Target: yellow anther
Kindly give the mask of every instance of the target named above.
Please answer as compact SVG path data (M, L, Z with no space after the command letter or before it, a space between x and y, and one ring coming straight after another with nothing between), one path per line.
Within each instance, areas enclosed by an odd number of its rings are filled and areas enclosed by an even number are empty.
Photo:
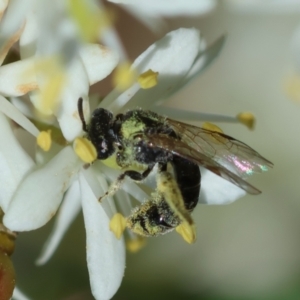
M37 144L42 150L46 152L49 151L50 148L52 143L51 132L51 130L46 130L48 131L41 131L39 135L37 137Z
M188 224L187 222L183 222L178 226L176 228L177 233L179 233L186 242L190 244L194 243L196 239L196 233L195 226L193 225Z
M137 75L135 70L131 69L131 66L129 62L124 62L120 64L119 64L115 71L113 75L113 85L120 90L123 91L130 87L136 80Z
M86 163L90 163L96 160L97 156L97 152L95 147L88 139L84 138L76 138L73 144L73 147L75 152L79 157L80 159Z
M135 253L141 250L146 244L146 239L142 237L138 237L131 239L126 242L126 247L129 252Z
M217 132L222 133L223 133L222 129L216 125L212 123L208 122L204 122L202 126L202 128L208 130Z
M122 214L118 213L116 213L112 218L110 221L109 226L110 230L113 232L117 239L120 239L126 227L126 219Z
M143 73L139 76L137 80L140 85L142 89L148 89L153 87L157 85L158 80L157 79L159 73L157 72L155 72L150 69L149 70Z
M242 112L237 115L237 119L244 125L247 126L248 129L252 130L254 129L255 121L255 117L252 113L248 112Z

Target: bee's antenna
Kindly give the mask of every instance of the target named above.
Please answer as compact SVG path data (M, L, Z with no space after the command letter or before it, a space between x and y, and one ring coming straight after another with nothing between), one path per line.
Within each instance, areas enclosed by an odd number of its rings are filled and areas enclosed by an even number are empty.
M86 123L84 118L83 109L83 105L82 107L83 100L81 96L78 100L78 110L79 116L81 120L82 124L82 127L83 131L88 132Z

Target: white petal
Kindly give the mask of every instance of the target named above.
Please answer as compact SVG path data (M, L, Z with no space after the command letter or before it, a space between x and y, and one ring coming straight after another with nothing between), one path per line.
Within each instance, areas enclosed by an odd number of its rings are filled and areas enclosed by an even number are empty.
M12 299L15 300L29 300L29 298L22 293L16 286L13 292L13 296Z
M32 7L33 3L34 5L35 0L29 0L25 1L21 0L10 0L10 2L3 18L1 21L1 34L4 36L11 36L21 28L25 20L25 17L27 13Z
M28 59L19 61L8 64L0 67L0 93L5 96L21 96L29 92L29 91L36 90L38 87L36 76L32 70L34 70L34 58L30 58Z
M101 196L105 195L104 194L108 189L108 184L104 175L95 169L95 165L93 165L93 166L87 169L83 169L82 172L86 180L94 195L97 199ZM114 205L113 199L110 197L106 197L101 203L101 205L104 210L106 214L111 219L116 212L114 206L111 206L111 202Z
M103 43L110 48L117 52L121 61L125 61L128 60L128 57L125 49L120 39L118 34L114 28L112 27L106 27L101 34L100 38Z
M1 139L0 148L0 183L0 206L5 213L14 193L18 186L21 181L24 177L31 169L34 165L33 161L30 157L22 148L15 137L7 119L1 112L0 115L0 141Z
M39 33L39 30L37 22L36 13L35 11L29 11L26 17L26 20L25 27L19 41L20 51L21 58L24 59L34 55L36 52L36 44Z
M64 200L61 206L55 222L54 227L51 234L46 242L44 246L41 254L39 258L37 259L36 264L41 265L46 263L52 256L69 227L78 214L81 208L81 204L79 183L77 179L71 186L68 190L64 198Z
M199 52L200 46L200 42L199 31L193 28L188 29L184 28L180 28L167 34L166 36L152 45L135 60L132 67L138 71L138 73L142 73L150 69L155 72L159 72L158 83L155 87L146 90L140 89L122 109L132 108L141 105L145 107L153 105L155 100L160 99L172 91L188 72L193 64L195 59ZM108 107L115 112L122 108L118 105L111 104L115 99L112 99L110 95L101 103L102 108L111 105ZM118 98L116 102L118 104Z
M149 196L139 187L137 183L126 177L124 183L121 188L126 192L132 196L139 201L142 202L149 198ZM96 162L95 167L99 166L99 168L104 175L112 182L115 182L120 174L120 171L115 170L106 166L103 164L97 164Z
M117 52L121 61L126 61L128 57L127 56L126 51L114 26L108 26L105 28L100 28L103 29L100 33L99 39L108 47L112 49ZM100 10L104 10L106 9L102 1L98 1L97 4Z
M79 116L78 111L77 103L79 98L81 97L85 100L87 100L89 85L88 78L84 67L82 62L78 59L74 58L70 67L68 71L68 81L61 95L61 104L58 110L55 114L57 117L61 129L64 136L68 141L72 141L74 139L81 133L82 129L82 123ZM84 115L89 115L89 101L83 101L83 105Z
M21 34L24 28L24 22L26 13L30 9L32 4L32 0L25 1L19 0L11 0L1 21L0 28L1 35L0 40L1 40L0 53L0 65L2 63L12 45L17 41L18 41ZM0 16L2 17L4 5L5 6L7 1L2 1L0 10Z
M201 187L199 203L210 204L227 204L231 203L244 196L246 192L233 184L225 180L211 172L201 167Z
M196 78L217 58L221 51L224 45L225 41L225 36L222 36L218 39L211 45L206 49L206 44L205 42L201 43L201 50L194 62L193 66L191 68L184 78L177 86L168 96L170 97L171 95L175 93L179 90L184 87L194 79Z
M32 230L40 227L47 223L53 216L56 212L65 192L68 188L75 174L77 173L80 166L79 159L75 154L71 146L65 148L48 163L41 168L34 171L27 175L18 188L12 200L4 217L4 223L11 231L23 231Z
M7 6L8 2L8 0L1 0L0 3L0 18L1 18Z
M38 13L36 14L39 32L40 32L37 43L37 54L41 57L45 57L59 55L68 60L71 61L77 52L80 41L76 24L73 19L69 17L68 5L68 1L61 1L53 0L49 6L49 0L40 0L36 2L35 9Z
M89 84L91 85L103 79L109 75L113 70L119 62L119 58L117 54L113 51L103 46L96 44L89 44L81 48L79 53L82 60L88 76Z
M196 15L206 13L210 11L215 7L216 3L214 0L155 0L108 0L108 1L122 4L138 6L139 7L146 11L150 11L159 15L171 16L184 15Z
M116 292L120 285L124 274L125 262L125 247L123 237L121 240L117 240L113 233L109 229L109 220L105 212L90 188L85 179L83 174L80 174L80 185L82 197L82 203L87 239L87 261L90 279L91 289L94 296L97 300L106 300L111 299Z
M6 99L2 96L0 94L0 111L2 112L7 116L18 124L22 127L27 131L36 137L39 133L39 131L33 123L27 118L14 106Z

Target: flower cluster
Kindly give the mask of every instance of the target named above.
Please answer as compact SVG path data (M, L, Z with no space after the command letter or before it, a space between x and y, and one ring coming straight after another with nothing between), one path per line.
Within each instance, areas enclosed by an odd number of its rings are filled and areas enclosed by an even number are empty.
M97 199L107 191L109 182L117 178L119 171L111 169L98 161L88 168L75 152L72 145L73 141L84 134L77 104L79 98L83 98L83 114L88 123L90 113L88 92L91 85L104 79L117 67L120 58L125 59L119 43L114 49L116 35L109 22L97 22L99 16L106 16L104 10L93 1L81 1L11 0L9 4L1 0L2 19L0 25L0 57L2 63L13 44L18 40L20 59L0 67L0 162L0 206L5 213L3 223L9 230L18 232L34 230L46 224L58 212L54 229L38 261L40 265L49 260L69 226L82 208L86 232L87 263L92 293L96 299L110 299L120 286L124 274L125 262L125 238L118 239L110 230L109 223L116 210L113 200L108 198L100 204ZM131 65L131 69L137 74L125 90L118 86L100 102L99 106L108 109L114 114L137 107L149 109L176 118L191 120L224 120L238 122L236 118L203 114L162 107L163 102L189 83L205 69L218 54L223 44L223 37L208 49L196 28L181 28L167 34L144 51ZM187 1L172 1L172 5L158 1L133 1L121 1L134 15L147 16L146 20L163 15L206 12L214 7L214 1ZM210 204L229 203L244 195L243 191L206 170L202 172L202 202ZM127 180L115 197L128 213L131 206L130 196L142 202L149 197L139 186ZM12 120L37 139L38 147L28 154L20 143L10 120ZM97 35L105 41L111 48L91 43Z

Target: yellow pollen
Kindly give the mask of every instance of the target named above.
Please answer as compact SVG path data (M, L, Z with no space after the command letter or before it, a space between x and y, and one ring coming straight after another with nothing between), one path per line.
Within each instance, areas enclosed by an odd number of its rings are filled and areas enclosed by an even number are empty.
M51 134L51 130L46 130L48 131L41 131L37 137L37 144L43 151L48 152L51 147L52 141Z
M119 64L115 71L113 75L113 85L120 90L123 91L130 87L136 80L137 75L135 70L131 69L131 64L128 62L124 62L120 64Z
M195 226L193 225L188 224L187 222L183 222L178 226L176 228L176 232L180 234L185 241L190 244L194 243L196 239L196 233Z
M110 230L113 232L117 239L120 239L126 227L126 219L122 214L118 213L116 213L112 218L110 221L109 226Z
M142 237L137 237L132 239L131 239L126 242L126 247L129 252L134 253L135 253L141 250L146 244L146 239Z
M248 112L242 112L237 115L237 120L238 118L239 122L246 126L248 129L252 130L254 129L255 121L255 117L252 113Z
M84 138L77 138L74 140L73 147L75 152L83 162L88 163L90 163L96 160L97 156L97 152L95 147L94 146L88 139Z
M202 126L202 128L208 130L217 132L222 133L223 133L222 129L216 125L212 123L208 122L204 122Z
M157 85L158 80L157 79L159 73L157 72L155 72L150 69L149 70L143 73L139 76L137 80L140 85L142 89L148 89L153 87Z

